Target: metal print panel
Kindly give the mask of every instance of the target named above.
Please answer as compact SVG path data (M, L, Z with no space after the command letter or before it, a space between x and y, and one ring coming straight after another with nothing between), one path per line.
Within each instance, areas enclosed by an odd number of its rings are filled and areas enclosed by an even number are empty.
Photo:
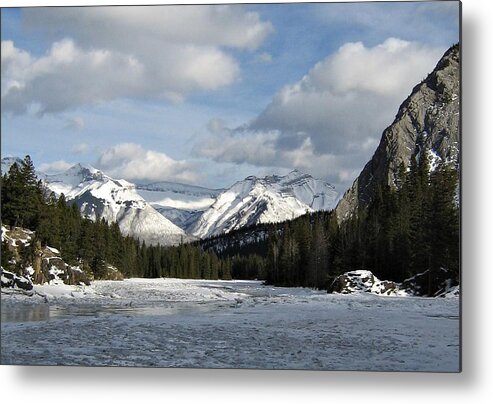
M5 365L39 365L449 372L460 372L460 70L460 3L456 1L382 2L2 8L1 79L2 172L1 185L1 363Z

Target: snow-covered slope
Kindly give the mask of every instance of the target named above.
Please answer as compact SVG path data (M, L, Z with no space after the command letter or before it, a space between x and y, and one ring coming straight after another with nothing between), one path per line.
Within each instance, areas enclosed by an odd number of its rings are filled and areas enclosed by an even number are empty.
M21 159L17 157L3 157L1 160L1 174L3 175L7 173L10 169L11 166L15 163L17 163L20 168L21 162L22 164L22 159Z
M179 227L185 230L208 208L214 203L215 199L223 190L221 189L211 189L195 186L169 182L158 182L149 184L136 184L136 191L160 213Z
M236 183L228 189L212 189L170 182L161 182L135 185L124 180L116 180L90 166L78 164L64 172L50 175L39 173L37 174L56 195L64 194L67 200L75 202L85 216L94 219L98 216L112 222L117 222L123 233L134 236L153 244L177 244L182 240L187 241L194 237L203 238L228 232L235 229L260 223L271 223L289 220L309 212L332 209L335 205L338 196L333 186L325 182L295 170L284 176L273 175L262 178L251 176ZM2 169L9 167L15 159L2 159Z
M237 182L233 186L219 194L210 208L206 210L190 228L190 232L199 238L203 238L228 232L242 227L260 223L279 222L297 217L306 213L321 210L329 210L334 207L338 196L333 186L312 177L295 170L284 176L273 175L262 178L251 176L242 181Z
M188 237L182 229L172 223L158 212L137 193L134 185L124 180L116 180L106 175L93 167L78 164L59 174L42 176L47 186L59 196L62 192L68 200L75 202L85 216L94 220L98 217L104 218L110 222L117 222L123 234L133 236L145 241L150 244L159 244L166 245L177 244L182 240L187 241Z

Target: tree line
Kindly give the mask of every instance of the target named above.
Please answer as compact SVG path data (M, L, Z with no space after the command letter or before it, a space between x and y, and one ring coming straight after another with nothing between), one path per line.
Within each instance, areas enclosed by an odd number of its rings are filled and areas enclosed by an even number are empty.
M2 224L26 227L36 232L36 239L42 243L59 249L64 260L93 272L96 278L103 274L105 264L112 264L127 277L168 277L214 279L262 279L271 284L283 286L303 286L329 290L333 279L344 272L362 269L372 271L378 278L399 282L421 273L423 294L432 295L446 278L458 283L460 275L460 214L458 202L458 168L441 162L434 170L430 170L430 153L424 148L406 169L402 164L396 176L396 187L378 186L369 205L361 208L348 219L338 222L334 211L312 213L279 224L262 224L205 240L171 247L148 246L143 242L121 234L118 225L99 218L95 221L83 218L77 206L67 203L63 194L58 197L48 191L36 177L31 159L27 155L20 166L14 164L1 180ZM9 257L2 244L2 266L8 266ZM27 263L33 253L32 249L23 254Z
M437 291L447 278L458 284L460 275L460 211L458 197L459 178L457 169L454 164L443 162L438 163L434 170L430 170L430 151L423 147L417 159L412 159L408 170L402 164L396 176L397 187L378 186L369 207L360 210L348 220L339 225L332 247L334 271L361 269L369 269L379 278L400 282L417 275L421 277L423 293L429 295Z
M460 273L460 214L458 200L458 171L455 166L441 161L434 170L430 170L430 152L424 147L417 158L413 158L408 169L402 165L396 174L396 187L378 185L369 205L361 208L346 220L339 222L334 211L311 213L280 224L260 225L258 235L253 228L203 241L202 244L213 250L221 257L228 256L233 258L233 275L239 274L242 278L264 279L269 283L282 286L303 286L328 289L335 278L345 272L356 270L371 270L378 278L400 282L421 274L420 284L424 294L433 295L447 278L458 284ZM242 234L255 241L245 246L241 245Z

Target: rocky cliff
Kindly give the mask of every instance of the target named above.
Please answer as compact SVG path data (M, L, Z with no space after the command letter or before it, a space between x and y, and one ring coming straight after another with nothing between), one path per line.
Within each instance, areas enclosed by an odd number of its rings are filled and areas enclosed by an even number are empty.
M458 43L447 50L433 71L419 84L413 89L411 94L400 107L394 121L383 133L379 144L372 158L366 165L351 187L344 195L336 207L336 213L339 220L343 220L355 212L357 208L367 206L371 200L379 184L385 184L392 187L396 186L396 176L402 163L408 168L412 158L419 158L421 151L426 149L430 154L432 169L439 161L450 162L459 165L460 97L460 49Z
M88 285L94 280L95 275L88 266L81 263L77 265L70 265L62 259L60 251L50 246L41 246L40 242L36 240L35 232L24 228L16 227L10 228L1 226L2 254L7 254L11 257L6 268L1 267L1 288L15 288L29 291L33 288L33 284L47 284ZM116 268L103 261L102 268L95 278L105 280L123 280L123 274Z

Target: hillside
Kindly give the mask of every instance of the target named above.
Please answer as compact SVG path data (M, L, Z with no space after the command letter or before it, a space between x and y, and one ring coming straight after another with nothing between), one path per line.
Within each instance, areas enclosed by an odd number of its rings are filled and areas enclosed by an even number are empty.
M355 212L360 207L366 207L373 198L379 185L388 185L392 187L396 187L401 164L407 171L411 164L412 159L418 160L423 150L427 150L431 161L431 171L440 162L447 162L459 167L460 125L460 49L458 44L453 46L445 53L432 72L412 90L411 94L401 105L393 123L384 130L379 144L372 158L366 165L351 187L344 195L336 208L336 213L339 220L343 220Z

